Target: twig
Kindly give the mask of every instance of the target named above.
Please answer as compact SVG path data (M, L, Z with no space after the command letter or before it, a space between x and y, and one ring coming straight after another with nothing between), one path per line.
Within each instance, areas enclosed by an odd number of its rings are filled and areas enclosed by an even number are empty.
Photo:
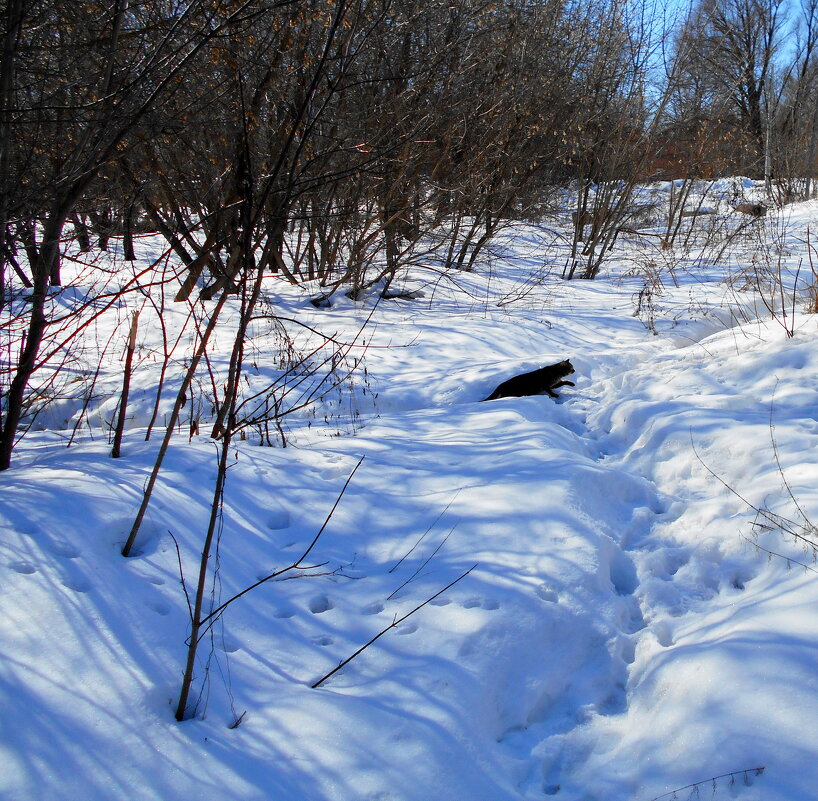
M176 551L181 585L184 591L187 604L189 611L189 615L191 622L193 619L193 611L188 590L186 584L179 545L174 535L170 529L167 530L174 543Z
M123 374L123 382L112 450L111 454L112 458L119 458L121 454L121 444L125 426L132 370L133 357L136 346L136 341L138 322L140 311L136 310L133 315L126 346L125 364Z
M109 347L117 332L115 327L110 336L99 357L93 378L88 386L81 411L73 427L72 432L66 447L71 447L78 431L85 417L88 407L93 399L93 395L102 366Z
M778 380L776 380L770 403L770 424L769 422L770 435L774 456L779 473L786 489L797 510L805 523L810 528L815 528L799 504L787 479L780 461L779 452L774 433L775 429L773 418L774 412L774 399L778 384Z
M475 563L474 565L445 587L427 599L422 603L403 616L394 620L391 624L362 646L330 672L311 685L311 688L317 688L324 682L345 666L387 632L395 627L460 581L476 568L479 564Z
M774 556L785 560L788 564L793 563L803 568L808 571L818 574L818 570L798 560L771 550L761 545L755 540L749 538L739 532L739 536L752 546L770 556Z
M454 531L457 526L457 522L455 524L429 556L415 571L412 575L389 595L386 600L391 600L396 594L417 577L417 576L423 569L434 557L443 546Z
M659 801L662 799L674 796L678 793L688 789L695 788L708 783L714 783L720 779L729 777L733 779L738 776L743 774L746 780L749 774L753 773L757 776L762 775L766 767L764 766L754 768L730 772L692 783L675 789L653 798L649 801Z
M388 572L393 573L405 559L409 557L411 554L435 526L457 498L463 487L457 490L452 498L446 506L418 540L415 543L412 547Z
M697 459L712 477L714 478L762 518L766 520L775 527L784 531L797 541L802 542L815 552L818 545L808 537L792 528L798 525L796 522L755 505L748 500L733 487L728 484L706 464L696 450L691 431L691 445Z
M347 479L333 506L320 529L307 548L297 560L288 566L266 576L247 587L220 605L201 620L201 625L206 623L220 614L232 603L262 584L287 572L297 569L312 569L308 566L302 566L301 562L307 557L321 536L333 515L354 475L366 457L361 457Z
M237 728L242 724L243 720L247 713L247 710L241 713L228 728L232 730Z

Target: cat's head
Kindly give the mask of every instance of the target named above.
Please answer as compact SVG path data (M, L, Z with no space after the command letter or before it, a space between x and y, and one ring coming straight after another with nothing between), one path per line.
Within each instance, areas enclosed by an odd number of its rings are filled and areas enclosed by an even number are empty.
M575 373L575 370L569 359L567 359L558 363L557 367L561 375L569 375Z

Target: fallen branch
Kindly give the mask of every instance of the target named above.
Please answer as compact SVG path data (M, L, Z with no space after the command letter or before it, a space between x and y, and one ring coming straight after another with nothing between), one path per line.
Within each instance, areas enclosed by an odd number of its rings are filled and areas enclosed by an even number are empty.
M412 547L388 572L393 573L402 563L418 546L436 525L451 506L461 491L462 487L457 490L452 498L446 506L432 523L415 543Z
M726 482L706 464L697 451L694 444L691 430L691 445L696 458L709 474L756 513L756 521L752 524L757 527L761 527L759 519L765 520L771 528L778 529L788 534L803 547L818 556L818 543L809 538L814 535L815 526L808 522L807 526L801 526L803 533L796 529L800 524L781 515L776 514L767 509L758 506L752 503L733 487Z
M325 565L327 563L305 566L302 563L312 550L325 530L356 472L366 457L361 457L346 480L323 524L307 548L298 559L288 566L273 572L263 577L239 592L213 610L200 621L202 625L218 617L234 602L262 584L293 570L311 570ZM304 577L303 573L296 577Z
M138 309L133 315L127 342L123 379L123 383L112 449L111 454L112 458L119 458L121 454L121 445L126 419L132 369L133 357L136 347L136 341L139 313Z
M770 557L777 557L785 560L789 569L790 563L795 564L810 572L818 574L818 570L810 566L803 562L764 547L760 545L757 541L739 533L742 539L743 539L757 550L767 554ZM753 523L757 526L761 524Z
M765 765L760 767L730 772L692 783L685 786L677 788L661 795L655 797L649 801L659 801L666 798L675 798L677 793L687 790L697 788L708 783L712 783L715 792L715 782L721 779L729 777L731 779L731 783L735 782L735 777L739 776L743 776L746 784L748 782L750 774L757 776L762 775L765 769Z
M310 686L315 689L354 659L387 632L396 627L402 622L436 598L441 595L464 578L479 565L476 563L451 583L427 599L422 603L403 616L394 620L391 624L380 632L331 671Z
M418 576L418 575L428 564L440 550L457 527L457 522L429 556L415 571L412 575L389 595L386 600L390 600L399 592Z

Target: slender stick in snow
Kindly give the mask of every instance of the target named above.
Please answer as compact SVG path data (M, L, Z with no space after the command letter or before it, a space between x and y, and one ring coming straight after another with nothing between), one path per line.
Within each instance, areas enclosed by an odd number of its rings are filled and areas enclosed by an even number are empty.
M132 369L133 357L136 345L136 338L138 325L139 311L133 313L126 350L126 355L123 379L123 384L112 450L111 454L112 458L119 458L121 451L121 444L124 430Z
M183 405L186 400L188 388L192 382L202 355L206 352L210 337L214 330L220 313L227 299L227 293L223 292L213 310L196 352L188 368L179 391L172 411L166 427L166 431L153 468L145 487L143 498L127 540L122 550L122 556L129 557L151 498L154 487Z
M441 595L464 578L479 565L476 563L448 585L427 599L422 603L403 616L394 620L391 624L380 632L346 659L341 662L338 666L311 685L313 689L317 688L328 679L354 659L387 632L398 625L416 612Z

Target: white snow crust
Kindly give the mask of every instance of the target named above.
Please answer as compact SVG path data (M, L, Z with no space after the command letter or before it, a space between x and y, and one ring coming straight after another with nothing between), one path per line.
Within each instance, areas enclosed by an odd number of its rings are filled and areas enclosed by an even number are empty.
M318 575L264 583L231 606L204 644L196 679L201 714L181 725L174 720L189 620L178 565L192 586L207 524L218 453L208 434L175 436L132 559L120 556L163 430L144 441L158 377L158 327L145 309L122 458L113 462L103 425L116 409L127 310L101 316L86 336L98 346L77 374L95 370L95 355L115 332L86 417L69 449L65 443L82 410L71 399L51 404L19 446L13 468L0 475L0 798L12 801L532 801L650 801L658 797L801 801L818 795L818 584L811 555L775 526L755 526L752 505L807 525L798 515L818 520L818 322L797 298L794 319L773 318L746 277L760 264L756 239L740 240L719 262L682 258L623 235L607 269L594 281L562 281L545 260L543 225L517 225L475 273L446 278L416 270L405 281L420 297L380 302L362 335L367 345L352 385L286 422L287 448L236 440L227 479L214 596L224 600L297 557L318 531L356 462L366 456L310 557ZM269 280L270 309L342 339L353 339L372 311L372 298L313 309L306 290ZM758 223L776 234L785 280L809 274L807 230L818 222L818 203L789 206ZM570 357L577 371L557 401L540 396L481 402L502 379ZM258 326L248 382L279 374L275 329ZM403 615L477 564L472 573L379 639L317 690L310 685ZM651 258L662 282L639 317L633 311ZM162 250L157 240L144 239L136 269L145 269ZM166 414L180 379L181 349L161 407ZM229 356L230 326L213 354L219 365ZM68 306L84 296L80 278L60 300ZM184 315L169 303L167 326L177 332ZM207 405L205 385L190 404Z

